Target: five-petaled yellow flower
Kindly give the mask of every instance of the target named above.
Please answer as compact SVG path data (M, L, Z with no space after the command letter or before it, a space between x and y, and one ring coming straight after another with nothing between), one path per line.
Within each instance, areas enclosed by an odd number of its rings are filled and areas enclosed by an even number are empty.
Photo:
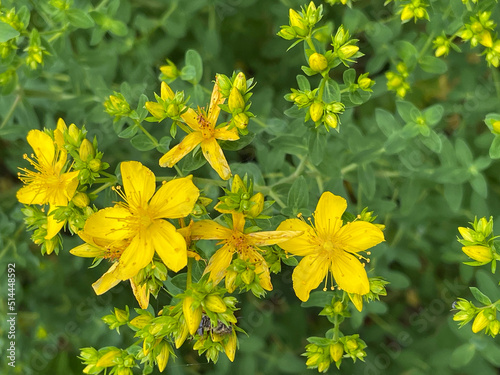
M172 219L186 217L192 210L199 196L199 189L193 184L191 176L177 179L165 183L155 192L155 174L136 160L121 163L121 171L124 191L118 191L125 202L119 202L113 207L102 209L89 217L85 224L82 237L86 242L110 246L127 242L117 262L93 286L96 294L102 294L117 284L118 280L126 280L131 278L152 261L155 251L167 267L176 272L187 265L187 252L185 240L172 224L163 219L168 218ZM93 241L86 241L89 237ZM115 247L120 250L120 245Z
M307 301L311 290L316 288L328 275L329 269L332 274L339 288L347 292L362 295L369 293L370 289L368 277L365 268L358 258L364 258L358 253L376 245L384 240L384 236L381 230L374 224L363 221L354 221L343 225L341 217L347 207L346 199L326 191L321 197L314 213L314 225L310 225L300 219L288 219L281 223L276 230L288 230L303 231L302 235L277 245L283 249L295 255L304 257L294 270L292 277L294 290L300 300Z
M26 137L35 154L30 157L24 154L24 158L34 167L35 172L24 168L20 168L19 179L23 182L24 186L19 189L16 195L19 202L25 204L50 205L49 213L59 206L67 206L69 201L73 198L79 183L78 178L79 171L66 172L67 153L62 144L62 133L65 127L64 121L60 118L57 128L54 132L55 141L46 133L39 130L31 130ZM50 239L56 235L64 224L64 221L58 222L54 220L52 215L48 215L48 226L46 239Z
M218 78L216 77L215 85L212 92L210 104L208 111L199 108L197 112L190 108L180 116L182 119L193 131L186 136L181 142L170 150L159 161L161 167L172 167L197 146L200 145L204 156L211 166L223 180L230 179L231 173L229 166L221 148L216 140L227 140L234 141L240 139L236 128L229 129L229 126L216 128L216 124L220 111L219 105L224 103L225 99L222 96L219 90ZM166 83L162 81L161 92L162 99L173 98L175 94Z
M221 240L219 244L224 244L210 259L209 263L204 272L204 274L210 273L209 280L217 284L224 278L235 254L240 258L255 264L255 272L258 276L260 285L266 290L272 290L272 286L270 278L269 267L261 254L260 246L267 246L277 244L295 237L302 232L293 231L271 231L247 233L244 232L245 220L243 213L232 213L233 224L233 228L228 228L210 220L202 220L194 223L191 230L191 235L192 239Z

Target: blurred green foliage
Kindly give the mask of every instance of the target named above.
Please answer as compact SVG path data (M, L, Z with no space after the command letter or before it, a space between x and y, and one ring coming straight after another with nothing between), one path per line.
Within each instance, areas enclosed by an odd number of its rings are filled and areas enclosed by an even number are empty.
M116 345L133 341L129 334L116 335L99 320L114 307L136 306L127 286L120 286L97 298L89 285L103 273L63 250L59 255L42 257L26 232L15 194L20 185L17 176L18 167L23 166L22 153L30 153L25 137L29 129L54 128L58 118L87 128L91 139L96 136L111 173L121 160L139 160L157 173L174 174L158 167L158 159L172 140L167 124L145 123L147 129L161 144L151 146L124 117L114 122L104 110L103 102L115 92L122 94L142 119L147 116L143 103L159 92L160 67L169 59L180 69L180 78L171 85L184 91L194 105L205 105L214 75L239 70L256 80L251 110L257 117L248 124L253 138L241 141L235 148L224 147L233 172L253 177L255 191L261 191L276 201L273 217L262 226L272 228L287 216L311 213L321 192L327 189L350 200L350 210L357 212L368 206L386 226L386 240L370 257L379 275L390 281L388 296L366 306L362 313L353 310L349 323L368 345L366 362L343 363L341 371L358 374L496 374L500 363L500 345L490 337L473 334L468 326L459 330L451 318L452 303L475 285L491 298L500 298L496 279L484 269L476 270L459 264L467 259L456 242L457 228L479 216L492 216L500 223L499 136L492 123L500 117L500 80L497 67L490 67L483 56L484 46L473 47L454 39L461 52L451 49L447 57L435 57L431 46L437 36L455 34L476 15L489 10L493 21L500 22L500 12L496 1L431 0L426 10L430 18L401 23L401 11L409 2L376 3L362 0L352 2L352 8L330 1L323 4L326 37L343 23L364 54L353 67L358 75L367 71L376 83L371 98L358 107L348 106L341 116L342 127L339 133L303 125L303 114L295 114L283 97L298 85L305 54L301 46L286 51L290 43L276 36L280 25L288 24L288 8L300 9L301 1L229 0L151 1L5 0L1 2L0 123L0 201L1 317L6 317L6 263L16 263L17 345L16 369L8 367L3 353L8 344L6 318L0 321L1 372L11 374L78 374L83 367L77 357L80 347ZM247 294L241 302L239 324L250 335L242 336L234 364L224 357L214 366L185 348L167 367L168 374L248 374L305 373L306 367L302 356L308 335L324 335L329 323L317 316L325 301L320 291L302 308L291 287L291 267L285 265L282 274L273 279L274 289L264 301ZM409 85L402 100L386 88L395 71ZM196 155L186 157L178 166L185 173L202 165ZM205 194L214 199L223 193L217 186L204 184ZM65 249L78 245L78 239L65 237ZM351 78L333 72L333 78L340 84ZM205 165L200 174L208 178L215 174ZM157 301L157 310L168 301ZM109 194L103 201L117 200Z

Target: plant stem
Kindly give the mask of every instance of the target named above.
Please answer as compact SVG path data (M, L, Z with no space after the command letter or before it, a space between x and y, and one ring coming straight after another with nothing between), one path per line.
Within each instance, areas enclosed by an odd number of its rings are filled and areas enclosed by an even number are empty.
M2 129L7 123L10 119L14 112L21 98L21 96L22 95L18 94L15 99L9 110L5 116L4 120L3 121L0 126L0 129Z

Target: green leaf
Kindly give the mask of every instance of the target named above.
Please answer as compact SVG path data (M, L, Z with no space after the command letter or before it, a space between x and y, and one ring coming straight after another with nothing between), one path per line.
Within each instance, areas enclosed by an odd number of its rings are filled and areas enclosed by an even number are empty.
M482 198L486 198L487 196L488 189L487 188L487 183L483 175L481 174L475 174L470 180L471 185L474 191L478 193Z
M290 256L282 258L283 263L289 266L294 267L298 264L298 259L293 256Z
M402 40L395 42L396 51L398 55L404 62L410 70L414 67L417 61L416 57L418 56L418 52L416 48L412 43Z
M135 148L140 151L148 151L154 149L156 146L155 142L154 142L148 137L144 134L140 134L131 139L131 145Z
M127 25L121 21L117 20L109 19L106 23L106 28L113 34L117 36L123 36L127 35L128 31Z
M191 49L186 52L185 59L186 66L192 66L194 69L194 76L191 82L191 83L195 84L199 83L202 77L203 73L203 63L202 59L200 55L196 50Z
M462 166L468 167L472 164L473 160L473 155L469 147L463 139L459 138L456 140L455 147L455 151L457 159Z
M409 139L413 138L419 134L420 134L420 126L417 124L413 122L408 122L399 133L404 139Z
M475 353L476 349L475 345L469 343L465 343L460 346L454 350L451 356L450 361L450 367L457 369L461 368L469 363L472 359Z
M443 105L437 104L428 108L423 111L423 115L426 123L429 126L433 126L437 124L441 119L443 115L444 111Z
M450 207L454 212L458 212L460 208L463 197L463 184L444 184L444 195L447 202Z
M419 116L421 116L421 114L417 107L412 103L411 102L403 101L397 101L396 103L397 111L398 113L405 122L412 122L416 121Z
M323 100L325 103L329 103L335 101L341 101L341 95L339 85L332 79L328 79L325 84L325 88L323 94Z
M335 293L331 291L313 291L310 295L309 299L306 301L301 303L302 308L303 307L325 307L325 306L330 304L332 300L335 295Z
M353 68L346 70L343 74L343 80L345 85L349 87L351 84L355 82L356 78L356 72Z
M321 132L315 129L310 132L308 146L310 158L312 163L316 166L321 163L323 159L325 154L325 150L327 142L327 138L325 134L319 133Z
M8 24L0 21L0 43L3 43L20 35L18 31Z
M308 80L305 76L301 75L297 75L296 78L298 84L299 90L303 91L307 91L311 89L310 84Z
M422 143L432 151L438 154L441 152L442 148L442 141L439 135L435 132L429 129L429 133L427 137L421 138Z
M118 135L118 137L123 138L130 138L136 135L139 129L138 126L134 125L132 125L121 131Z
M389 137L384 144L384 148L386 153L390 155L393 154L399 153L401 151L406 148L406 141L400 134L400 132L396 132L389 136Z
M190 65L185 65L181 70L180 77L182 80L190 82L195 80L196 76L196 70L194 66Z
M492 159L496 159L500 158L500 135L498 135L494 138L489 150L489 155Z
M362 164L358 169L358 178L360 186L359 187L366 197L370 200L374 197L376 188L376 180L374 171L370 164Z
M375 111L375 120L380 129L384 134L387 137L391 136L399 127L399 125L391 113L378 107Z
M82 11L83 10L72 8L74 9L69 9L66 11L66 15L70 24L78 28L80 28L85 29L90 28L95 25L94 19L86 12Z
M492 303L489 297L488 297L479 290L478 288L474 287L469 287L470 290L476 300L482 304L486 306L491 305Z
M165 136L161 138L159 142L159 145L156 147L158 151L162 153L166 153L169 149L170 142L172 141L172 138L168 136Z
M423 57L422 57L419 62L421 68L426 72L436 74L441 74L445 73L448 69L446 62L441 59L434 56L427 55Z
M292 209L293 216L295 216L299 213L301 208L307 208L309 201L309 192L307 183L304 177L300 175L294 182L291 187L288 195L287 206Z

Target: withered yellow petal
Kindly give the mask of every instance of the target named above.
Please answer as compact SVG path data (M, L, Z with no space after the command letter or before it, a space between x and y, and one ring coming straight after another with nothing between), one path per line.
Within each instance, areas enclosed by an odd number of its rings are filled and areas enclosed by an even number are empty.
M149 227L149 232L153 246L165 265L171 270L175 272L179 271L187 265L187 253L186 242L183 236L177 232L174 226L169 222L162 220L157 220Z
M229 129L229 126L227 126L220 128L216 128L214 131L214 138L218 139L219 140L227 140L234 141L239 139L240 138L236 129L236 128Z
M308 301L311 290L315 289L327 275L328 271L328 262L324 257L314 254L316 255L308 255L303 258L295 268L292 275L293 287L298 298L302 301Z
M153 195L156 189L155 176L151 170L139 162L135 161L130 161L126 162L122 162L120 166L124 190L126 195L128 204L132 207L144 207Z
M338 230L335 235L336 241L342 245L343 250L353 253L366 250L384 241L384 236L382 231L378 227L371 223L363 221L355 221L345 225Z
M139 285L135 282L134 278L131 278L130 281L132 290L135 297L141 309L146 309L149 305L149 301L150 293L146 283Z
M199 116L196 112L196 111L191 108L188 108L187 111L182 114L181 117L184 121L192 130L196 131L200 131L200 127L198 121L198 116Z
M278 246L290 253L301 256L312 254L318 251L319 246L320 246L316 235L312 227L298 219L289 219L284 221L278 226L277 231L297 231L304 232L300 235L283 242L278 243Z
M216 128L215 127L220 111L219 105L224 103L225 99L222 95L219 89L218 78L217 76L215 82L213 89L210 102L208 114L208 120L212 128Z
M231 176L231 172L229 166L222 150L215 138L205 139L205 140L201 142L201 146L204 156L211 166L218 174L223 180L228 180Z
M100 295L106 292L110 289L117 285L121 280L118 276L119 271L118 267L120 263L116 262L109 269L106 273L101 276L97 281L92 284L94 290L97 295Z
M199 196L199 190L192 181L192 176L188 176L188 177L175 179L163 184L150 201L150 207L153 212L155 212L155 218L179 218L188 216L193 209L196 202Z
M321 236L332 236L342 225L342 220L341 218L347 207L347 203L345 199L339 196L337 196L327 191L322 194L318 202L314 216L315 226Z
M171 149L165 154L160 158L159 163L161 167L172 167L185 156L194 149L197 145L201 143L203 139L201 132L194 132L189 134L178 144Z
M361 295L367 294L370 291L369 282L365 269L360 261L355 256L343 251L337 251L334 258L331 262L331 271L336 282L339 288L349 293L355 293Z

